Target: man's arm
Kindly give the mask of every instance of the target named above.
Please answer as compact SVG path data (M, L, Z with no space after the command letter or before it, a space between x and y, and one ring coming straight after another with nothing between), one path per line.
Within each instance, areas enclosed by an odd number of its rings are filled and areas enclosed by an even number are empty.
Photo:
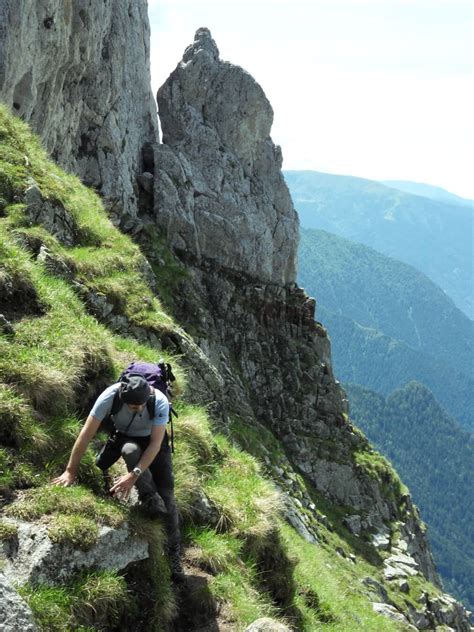
M96 417L89 415L74 444L68 464L64 472L52 481L53 485L70 486L75 480L80 462L90 442L98 431L101 422Z
M156 457L160 449L166 429L166 425L161 425L159 426L153 426L151 432L149 445L143 453L136 467L139 467L143 471L147 469ZM109 491L113 494L118 494L118 496L125 500L127 499L133 486L136 482L138 478L133 472L130 472L120 478Z

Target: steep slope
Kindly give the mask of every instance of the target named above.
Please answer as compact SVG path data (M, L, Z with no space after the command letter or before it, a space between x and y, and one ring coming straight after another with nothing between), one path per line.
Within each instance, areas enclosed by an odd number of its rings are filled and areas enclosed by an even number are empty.
M474 604L474 560L471 552L471 544L474 539L474 502L472 492L474 485L474 473L472 467L474 456L474 440L471 434L465 432L438 404L430 391L422 385L413 382L385 398L359 386L347 384L347 390L351 403L351 415L359 427L363 429L369 438L395 466L412 491L423 517L429 524L429 531L440 572L447 589L452 590L472 608Z
M5 289L17 298L18 286L30 288L29 301L14 308L2 325L3 367L8 393L5 418L29 420L18 439L18 445L4 445L6 464L2 469L10 500L1 531L10 562L25 578L23 517L33 531L65 548L67 560L80 559L79 546L96 546L83 534L103 535L102 522L115 520L87 487L95 485L91 454L81 488L55 493L45 487L48 459L32 445L31 435L46 427L48 450L59 450L62 462L77 430L76 404L95 394L102 379L117 374L118 364L136 354L151 359L166 349L189 374L186 401L181 400L182 444L175 466L180 477L178 498L185 528L191 582L179 596L182 606L177 629L217 628L216 615L227 611L225 626L241 630L258 616L286 614L286 622L299 630L313 630L326 624L344 631L356 625L368 630L407 629L409 620L419 626L449 623L468 630L464 610L427 581L439 582L416 508L391 468L350 423L345 412L343 392L332 376L327 333L314 322L314 302L294 286L297 221L280 173L281 155L269 140L269 110L258 87L244 71L220 61L210 34L202 29L161 95L173 103L173 114L163 126L166 144L156 148L155 210L149 214L145 245L153 266L152 271L135 244L110 226L97 200L70 178L47 164L24 128L5 114L2 181ZM48 577L52 585L38 585L38 574L23 591L38 617L38 602L42 603L42 629L115 626L118 605L103 588L106 575L87 573L86 586L71 575L58 587L65 569ZM122 625L159 629L174 616L176 606L166 572L159 529L141 522L137 531L148 536L149 562L121 571L111 569L115 583L132 601ZM257 461L230 444L231 437L256 453L282 491L282 513L275 506L275 487L262 479ZM160 276L182 280L170 295L175 304L174 320L167 314L155 293L163 288ZM262 243L244 229L241 249L231 241L240 236L234 225L252 226L247 209L257 211L258 226L268 226ZM162 221L178 259L173 259L155 236L152 223ZM222 95L236 109L225 128L218 125ZM198 401L209 405L214 429L210 433L205 410L188 404ZM134 512L124 507L116 521L134 523ZM249 109L231 99L241 85ZM18 34L12 24L1 32L13 41ZM98 602L106 605L107 624L99 619ZM106 362L94 374L96 353ZM202 94L202 84L213 77L212 89ZM110 524L109 535L118 536L120 525ZM212 188L220 172L224 188ZM126 15L117 44L127 33ZM182 242L171 224L183 227ZM192 205L205 191L209 200ZM195 343L176 322L195 334ZM396 580L407 577L402 593ZM233 197L229 215L221 211ZM18 487L39 487L23 494ZM58 425L63 441L54 441ZM294 526L281 525L279 514ZM214 159L208 169L200 160ZM193 227L200 227L193 242Z
M472 209L455 204L448 204L408 194L372 181L346 176L339 176L315 172L285 172L286 179L303 227L321 229L363 244L389 256L413 266L422 272L442 289L468 317L473 318L474 310L472 291L473 283L472 236L473 218Z
M311 631L329 622L334 629L347 630L355 620L372 632L407 629L408 620L458 621L467 630L463 611L424 579L415 562L436 581L417 512L392 470L348 423L341 420L352 440L345 459L357 466L359 479L391 512L392 554L402 546L414 566L408 579L410 598L406 598L384 575L383 560L391 555L377 550L368 540L354 537L348 528L359 529L343 507L332 506L293 467L279 442L253 417L232 416L218 373L183 330L166 314L149 284L155 280L139 248L110 225L97 197L48 161L26 128L0 108L0 176L2 203L0 265L4 314L0 332L0 464L2 561L0 615L4 630L16 630L21 619L23 629L52 632L83 627L163 630L169 622L171 629L191 631L206 625L238 630L262 616L281 618L280 609L286 612L284 621L295 629ZM80 470L79 486L69 489L51 488L48 481L62 468L89 402L134 355L153 362L158 352L174 364L181 392L187 381L179 358L166 353L166 349L178 349L185 362L202 370L190 374L187 399L212 392L225 412L225 424L211 429L205 410L191 405L181 396L175 404L180 414L176 453L177 495L187 546L185 558L188 578L185 590L177 596L170 583L161 530L133 508L107 498L90 449ZM233 436L265 465L266 478L258 462L228 441ZM393 622L380 616L380 609L398 618ZM25 603L15 594L12 584L19 586ZM282 524L284 515L294 527ZM270 481L277 480L280 494Z
M473 428L473 383L472 322L457 309L441 290L415 269L363 246L321 231L303 229L299 252L299 281L306 287L308 292L318 297L318 317L331 333L334 363L340 380L362 384L383 394L387 394L411 380L417 380L429 386L441 403L467 428Z

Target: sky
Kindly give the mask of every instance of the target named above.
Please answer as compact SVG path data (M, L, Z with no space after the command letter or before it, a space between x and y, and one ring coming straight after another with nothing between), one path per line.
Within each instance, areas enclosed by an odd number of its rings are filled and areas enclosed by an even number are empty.
M386 179L407 180L440 186L460 196L474 199L474 47L473 42L474 4L469 0L234 0L148 0L151 31L151 73L154 94L177 65L198 28L204 26L210 29L223 59L246 69L261 85L275 110L272 140L283 148L284 170L312 170L379 180Z

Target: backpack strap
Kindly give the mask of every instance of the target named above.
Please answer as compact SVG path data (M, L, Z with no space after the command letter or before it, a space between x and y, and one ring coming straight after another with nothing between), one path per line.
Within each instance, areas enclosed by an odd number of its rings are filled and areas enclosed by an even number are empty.
M150 420L154 418L155 416L155 412L156 396L154 392L153 395L147 400L146 405L146 406Z
M120 396L120 386L116 391L114 397L111 409L109 415L112 418L120 411L123 405L123 403Z

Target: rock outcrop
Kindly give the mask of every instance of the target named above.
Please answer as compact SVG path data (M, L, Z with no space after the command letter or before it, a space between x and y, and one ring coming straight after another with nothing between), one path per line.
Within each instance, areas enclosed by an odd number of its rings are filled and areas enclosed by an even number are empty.
M75 573L91 569L123 569L133 562L148 558L148 542L132 534L129 527L126 523L114 528L102 525L96 544L84 552L70 544L54 543L49 537L47 527L32 523L11 520L18 530L15 545L4 544L5 564L3 571L7 579L13 583L22 584L27 582L53 585L67 580Z
M62 166L80 176L86 184L94 187L103 195L112 213L125 229L137 228L137 211L139 188L136 176L153 168L148 145L157 139L156 108L150 88L149 59L149 28L146 0L122 0L118 2L104 2L48 0L2 0L0 4L0 99L14 110L37 131L54 159Z
M11 584L4 574L0 572L0 629L4 632L16 632L19 630L26 632L34 632L38 629L34 621L33 615L30 609Z
M282 157L280 148L274 145L270 137L273 111L262 89L250 75L240 68L220 59L217 47L208 30L198 29L193 45L187 48L182 61L158 93L159 114L164 140L156 155L155 206L156 221L166 232L168 242L175 251L194 259L199 265L208 260L223 268L241 272L258 281L284 286L295 281L298 234L298 219L281 173Z

